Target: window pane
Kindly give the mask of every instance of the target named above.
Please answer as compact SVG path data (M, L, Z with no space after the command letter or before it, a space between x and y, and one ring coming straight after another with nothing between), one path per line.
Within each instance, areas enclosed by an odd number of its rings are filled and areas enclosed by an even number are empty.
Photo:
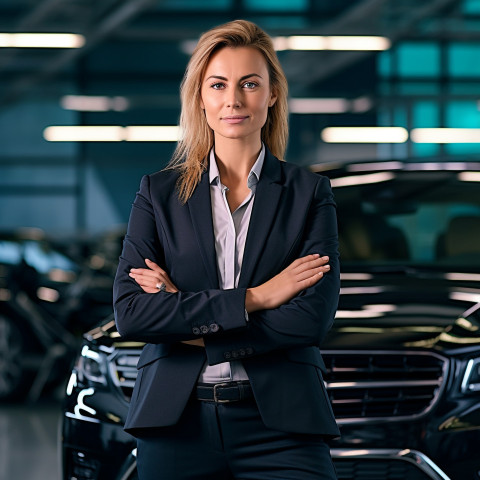
M439 126L439 107L437 103L433 101L420 101L414 103L412 110L412 117L413 128L433 128ZM439 144L417 143L412 144L414 154L417 156L427 156L434 155L439 153L440 148Z
M480 126L480 112L475 101L453 101L448 104L446 108L446 126L454 128L475 128ZM446 144L446 152L453 154L457 154L476 153L480 152L480 144L457 143L459 144Z
M245 8L252 10L263 11L304 11L308 8L309 0L244 0L243 3Z
M480 44L476 43L456 42L448 46L448 72L451 76L468 77L480 77Z
M465 14L471 14L476 15L480 14L480 0L463 0L462 3L462 12Z
M405 42L399 46L397 50L398 60L398 74L402 76L428 77L440 75L440 50L437 44L430 42Z

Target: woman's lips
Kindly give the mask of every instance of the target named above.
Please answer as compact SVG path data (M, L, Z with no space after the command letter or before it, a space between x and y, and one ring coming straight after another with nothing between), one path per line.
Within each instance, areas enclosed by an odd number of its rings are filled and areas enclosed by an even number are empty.
M237 124L243 122L246 118L247 120L248 116L242 116L236 115L238 116L230 116L222 117L222 120L230 124Z

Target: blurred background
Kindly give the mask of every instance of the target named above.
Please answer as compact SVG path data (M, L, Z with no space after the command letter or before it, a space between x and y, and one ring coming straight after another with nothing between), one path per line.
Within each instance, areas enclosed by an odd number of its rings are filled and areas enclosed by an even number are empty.
M0 0L0 479L52 479L58 475L56 424L64 385L82 334L111 313L111 287L124 229L141 176L166 166L178 137L179 87L188 58L200 34L213 26L238 18L255 21L273 37L290 87L290 137L286 160L307 167L341 162L422 159L433 164L480 159L480 0Z

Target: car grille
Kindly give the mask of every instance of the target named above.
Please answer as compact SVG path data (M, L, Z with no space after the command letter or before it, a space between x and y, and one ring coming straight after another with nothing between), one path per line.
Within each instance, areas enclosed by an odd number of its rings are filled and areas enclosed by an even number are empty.
M327 367L327 373L324 378L336 419L340 422L363 421L379 418L396 418L414 417L424 414L433 407L444 385L448 363L446 359L432 352L344 351L324 351L322 354Z
M422 415L432 408L442 389L446 376L447 360L439 355L429 352L414 353L377 351L365 353L357 351L324 351L322 354L327 367L327 373L324 377L336 419L340 422L363 421L379 418L402 418ZM111 377L115 385L120 388L126 400L130 401L137 372L136 366L141 352L136 349L120 349L115 351L109 362Z
M126 400L130 401L136 377L138 373L137 368L137 364L140 356L141 350L137 349L117 349L109 359L110 377L115 385L120 388Z

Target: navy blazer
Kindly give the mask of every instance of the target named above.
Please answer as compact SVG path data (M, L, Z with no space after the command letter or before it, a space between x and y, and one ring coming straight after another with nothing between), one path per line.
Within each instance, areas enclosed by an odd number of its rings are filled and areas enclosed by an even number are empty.
M281 431L339 436L339 433L321 374L325 367L318 348L332 324L338 303L339 283L338 241L335 204L328 179L277 159L267 150L264 164L255 195L238 288L227 290L219 289L211 207L208 168L190 199L183 205L179 200L175 189L178 173L173 170L164 170L143 178L133 206L114 284L114 306L118 331L123 338L147 342L138 363L139 372L133 393L125 428L128 432L138 436L152 428L176 424L184 409L205 361L212 365L235 359L241 360L248 375L261 416L266 426ZM316 285L304 291L279 308L250 313L248 322L244 314L246 288L257 286L270 279L298 258L313 253L329 256L331 269ZM144 267L147 257L166 270L179 292L146 294L128 274L130 269ZM204 338L205 348L179 343L200 337Z

